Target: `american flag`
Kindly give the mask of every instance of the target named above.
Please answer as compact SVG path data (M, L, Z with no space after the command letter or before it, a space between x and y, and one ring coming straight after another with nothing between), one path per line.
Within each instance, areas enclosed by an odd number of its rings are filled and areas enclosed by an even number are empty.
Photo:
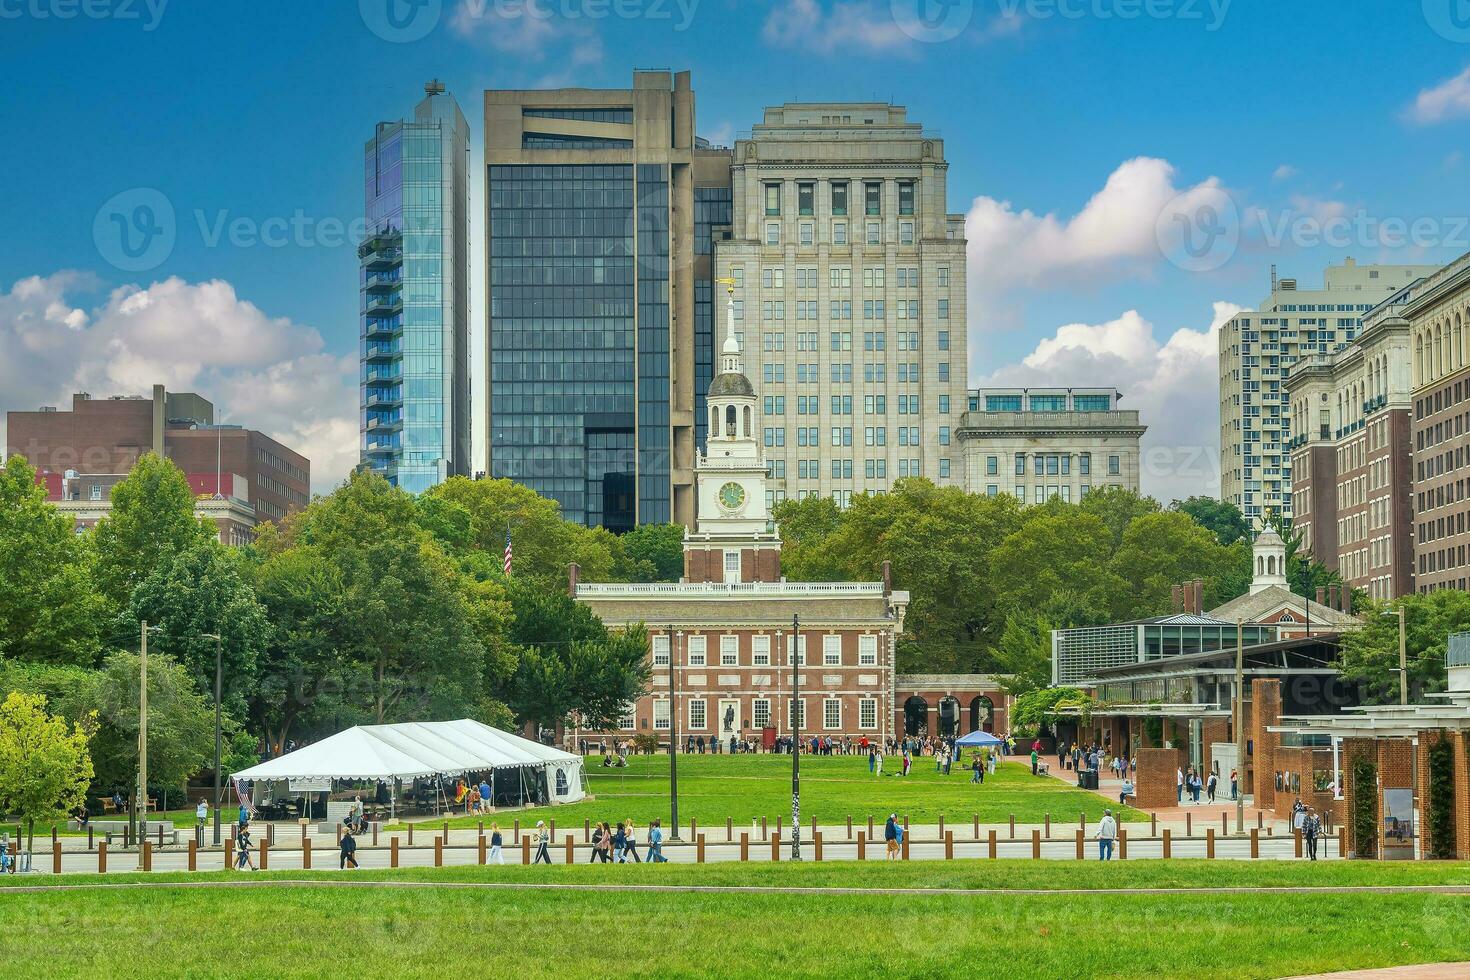
M513 551L510 531L508 528L503 558L503 573L508 576L511 575Z

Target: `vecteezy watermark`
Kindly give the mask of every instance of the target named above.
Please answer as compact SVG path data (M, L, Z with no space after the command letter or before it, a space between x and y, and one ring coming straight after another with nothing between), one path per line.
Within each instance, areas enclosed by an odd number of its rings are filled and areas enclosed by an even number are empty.
M298 208L289 216L273 216L262 219L246 216L232 216L226 208L209 213L196 208L192 213L202 244L207 248L215 248L225 245L236 248L336 248L355 244L366 238L371 229L365 218L346 220L333 216L315 217Z
M359 13L365 25L375 34L384 40L396 43L406 43L420 40L429 34L438 24L442 14L442 0L359 0Z
M98 211L93 222L93 240L102 258L120 270L131 272L142 272L156 268L170 256L176 243L177 229L174 208L167 197L154 188L134 188L112 196Z
M675 32L687 31L692 25L700 0L462 0L456 18L471 20L491 18L503 21L513 21L523 18L540 21L559 19L565 21L636 20L671 21Z
M1422 0L1422 10L1426 21L1435 32L1447 40L1458 43L1470 43L1470 0Z
M1040 20L1058 19L1069 20L1131 20L1148 19L1153 20L1200 21L1208 32L1220 30L1233 0L997 0L1001 18L1014 20L1025 18Z
M914 40L926 43L940 43L957 38L970 24L974 15L974 0L890 0L890 8L894 21L901 31Z
M1203 185L1178 194L1166 204L1156 219L1155 234L1159 248L1167 260L1186 271L1197 272L1212 271L1221 267L1236 253L1240 238L1240 214L1234 200L1223 188L1212 185Z
M71 20L79 18L95 20L141 21L144 32L151 32L159 26L169 0L0 0L0 20L34 19L39 20Z

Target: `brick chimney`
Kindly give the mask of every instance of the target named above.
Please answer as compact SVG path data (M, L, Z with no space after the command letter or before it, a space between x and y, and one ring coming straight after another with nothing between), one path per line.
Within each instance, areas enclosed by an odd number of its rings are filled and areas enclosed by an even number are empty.
M575 600L578 590L580 567L578 563L573 562L568 565L568 582L569 596Z
M1332 584L1330 588L1331 608L1339 611L1342 609L1341 586L1338 584Z
M1315 591L1315 600L1318 605L1326 606L1326 587L1318 586Z
M1183 612L1183 589L1182 585L1176 584L1171 586L1171 611L1176 614Z
M885 596L891 594L892 590L892 578L891 561L885 559L881 564L881 570L884 593Z
M1195 607L1194 612L1198 615L1203 615L1203 597L1204 581L1201 579L1194 579L1194 591Z

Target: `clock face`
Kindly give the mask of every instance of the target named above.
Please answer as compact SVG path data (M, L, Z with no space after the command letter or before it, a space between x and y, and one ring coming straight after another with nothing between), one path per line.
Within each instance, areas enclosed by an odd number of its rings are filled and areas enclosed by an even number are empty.
M744 489L739 483L730 482L723 485L718 492L718 499L721 506L729 510L738 510L744 505L746 494Z

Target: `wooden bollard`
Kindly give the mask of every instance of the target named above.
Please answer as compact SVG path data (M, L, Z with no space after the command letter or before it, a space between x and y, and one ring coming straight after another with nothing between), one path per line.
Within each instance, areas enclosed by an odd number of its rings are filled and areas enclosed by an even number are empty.
M343 825L340 821L335 824L335 837L337 845L340 845L343 834ZM303 840L305 836L305 826L303 822L302 831L303 829Z
M565 835L565 863L570 865L575 863L574 835L569 833Z
M821 833L813 830L814 860L818 862L822 861L823 848L823 838Z
M477 839L477 864L483 866L486 864L487 854L487 841L485 836L482 832Z
M1049 813L1045 813L1044 817L1045 837L1049 840L1051 837L1051 817Z
M910 858L910 848L911 838L906 826L901 846L901 859L907 862Z
M1013 813L1009 815L1009 834L1011 839L1015 839L1015 816Z
M773 835L770 838L771 862L779 862L780 837Z
M853 833L852 818L850 814L846 818L846 826L847 840L851 841L853 838Z
M739 861L744 862L749 861L749 834L743 831L740 837L740 842Z
M530 853L530 836L521 838L521 861L522 865L529 865L531 860Z
M53 837L52 848L52 873L59 876L62 872L62 859L61 844L58 838ZM191 838L190 842L192 858L193 841ZM194 870L191 865L190 870Z
M1221 816L1221 835L1228 835L1229 832L1228 827L1228 818L1227 813L1222 811Z
M945 824L944 815L940 814L938 818L938 833L939 837L943 838L945 831Z
M690 834L691 838L697 838L698 834L697 827L697 819L691 818L689 822L690 826Z
M1250 857L1253 859L1259 859L1259 830L1253 828L1250 832Z
M94 834L94 829L89 823L88 828L88 849L89 851L93 850L95 845Z
M434 849L434 867L443 867L443 838L435 836L433 845Z
M1150 837L1158 836L1157 817L1157 813L1150 813Z
M234 866L233 854L234 848L234 839L233 836L224 840L224 869L227 871L232 870ZM102 864L105 870L105 843L104 841L103 849L100 853L103 859Z
M988 830L988 857L991 859L996 859L998 855L997 833L994 829Z
M870 813L867 818L867 836L869 840L874 839L874 822L873 817Z
M973 838L977 843L979 840L979 814L975 813L973 819Z
M259 850L260 870L264 871L268 869L269 854L271 845L269 839L265 839L260 842Z
M1172 858L1172 834L1171 830L1166 828L1162 834L1162 858L1167 859Z
M1294 856L1300 859L1303 855L1303 836L1300 830L1293 830L1294 844Z
M775 839L781 839L783 835L783 815L778 815L776 819L775 830L773 835Z
M390 868L395 868L399 867L399 839L395 834L390 840Z
M548 840L554 840L555 834L555 819L548 820L547 830Z
M696 836L696 862L702 864L705 860L705 835L701 833Z
M191 872L197 871L197 840L191 837L188 842L187 870ZM58 856L58 865L59 863L59 854Z
M301 850L302 854L302 866L304 870L309 870L311 867L312 852L311 847L311 840L303 837Z
M98 875L106 874L107 868L107 843L105 839L97 843L98 865ZM227 855L228 853L228 844L227 846Z
M477 835L484 835L484 820L477 821ZM585 822L590 828L590 820Z
M1084 859L1085 831L1078 829L1075 834L1075 847L1076 859L1080 861Z
M911 836L909 818L906 814L903 819L903 836L906 845Z
M144 840L141 842L142 856L142 870L145 872L151 872L152 868L152 845L150 841ZM264 844L261 848L264 849Z
M1264 828L1263 814L1258 811L1257 818L1257 829L1260 830Z
M57 825L53 824L51 828L51 841L53 849L59 845L59 833Z
M1086 815L1084 811L1079 814L1079 827L1085 834L1086 828Z
M1192 813L1186 812L1186 837L1192 837Z
M266 823L266 830L265 843L272 846L274 845L274 823ZM158 829L159 837L159 846L162 847L162 828L161 823Z
M1033 829L1032 834L1032 859L1038 859L1041 857L1041 831Z
M584 819L584 842L590 843L591 829L591 824L590 819ZM480 825L480 831L483 835L483 821Z
M444 821L443 826L443 841L448 844L450 829L450 825L448 821Z
M945 856L945 860L952 860L954 856L953 831L946 831L944 836Z
M518 818L513 821L513 842L518 844L521 842L520 827L519 819Z
M412 847L414 844L414 824L410 822L407 827L407 846Z
M858 831L857 836L857 860L862 861L866 859L866 849L867 837L866 833L862 831Z
M761 838L762 840L766 840L768 835L767 828L767 818L763 816L760 818Z
M726 824L727 834L727 842L733 841L733 819L727 816Z
M1127 859L1127 832L1126 827L1119 827L1118 850L1118 855L1120 860Z
M1206 859L1214 859L1216 856L1216 836L1214 828L1208 828L1206 835Z
M374 847L378 846L379 830L379 823L375 821L371 824L372 830L372 844Z

